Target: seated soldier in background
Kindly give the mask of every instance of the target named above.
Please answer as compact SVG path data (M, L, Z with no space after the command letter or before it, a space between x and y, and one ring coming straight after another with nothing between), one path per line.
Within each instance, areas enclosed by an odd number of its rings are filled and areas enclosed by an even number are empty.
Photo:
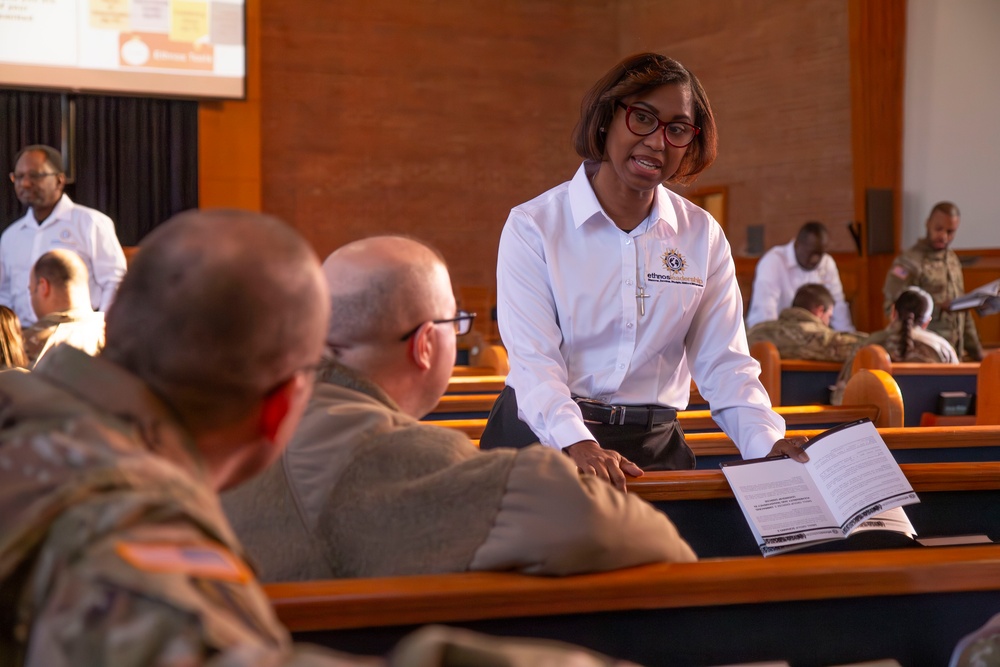
M838 362L844 361L858 342L865 338L865 334L842 332L836 331L829 326L834 307L834 298L825 286L818 284L805 284L796 291L791 307L782 310L777 320L758 323L749 329L747 336L750 346L763 339L774 343L782 359L796 359Z
M840 331L854 331L850 310L846 302L839 272L834 259L827 252L829 234L822 222L810 221L802 226L793 241L773 247L762 256L756 267L746 321L747 329L762 322L775 320L783 309L790 307L796 290L807 283L821 284L828 288L834 299L833 313L829 325Z
M416 421L434 408L447 388L456 356L456 333L467 331L473 316L457 311L447 268L439 254L415 240L398 237L376 237L348 244L330 255L323 267L331 294L332 309L327 340L327 357L319 371L316 389L300 428L279 461L258 478L224 496L224 507L235 529L267 581L491 570L514 570L532 574L559 575L612 569L656 561L691 561L696 558L668 518L637 497L628 496L593 475L580 475L569 456L542 446L481 451L462 433Z
M842 404L843 390L851 376L853 363L858 350L864 345L879 345L884 348L893 362L943 363L954 364L959 363L958 353L946 339L928 329L934 305L931 295L919 287L911 286L900 294L891 309L891 321L885 329L873 333L850 352L839 375L831 402L836 405Z
M329 666L384 664L381 660L337 655L317 649L293 646L244 559L215 494L266 467L280 454L308 401L328 319L328 302L319 263L303 239L273 217L237 211L183 213L149 233L107 316L107 345L99 358L64 345L46 354L33 373L13 370L0 373L0 631L0 664L57 667L91 665ZM522 665L539 663L593 667L610 664L608 658L566 645L498 640L442 628L429 628L407 638L389 664L442 665L456 644L460 654L474 653L489 664Z
M94 311L91 306L89 287L89 275L86 265L75 252L64 249L55 249L42 254L30 270L29 289L32 308L38 320L24 332L25 351L30 366L56 345L65 343L84 351L91 355L97 354L103 348L105 333L104 313Z

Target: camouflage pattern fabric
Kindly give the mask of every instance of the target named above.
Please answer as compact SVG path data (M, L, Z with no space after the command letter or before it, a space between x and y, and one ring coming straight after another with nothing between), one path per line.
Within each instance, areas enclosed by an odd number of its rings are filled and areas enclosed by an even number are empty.
M34 373L16 370L0 373L0 590L4 602L0 627L0 665L178 665L339 664L316 652L296 652L244 558L189 437L142 383L116 366L63 345L45 356Z
M763 339L774 343L782 359L795 359L838 362L844 361L858 343L866 338L866 334L858 333L839 332L824 324L820 318L803 308L793 307L782 310L777 320L758 323L747 332L749 346Z
M934 302L934 308L928 329L941 335L960 353L964 350L974 360L982 359L982 348L974 322L968 311L952 312L942 310L941 305L965 293L962 269L958 256L950 249L936 250L930 246L926 239L921 239L911 248L896 258L886 277L883 291L885 299L883 305L887 315L900 294L909 286L918 286L930 294Z
M276 618L224 515L193 442L169 411L141 381L113 364L65 345L45 354L34 373L18 369L0 372L0 601L0 667L65 667L88 665L187 667L375 667L387 664L382 658L355 657L294 644ZM474 665L601 667L618 663L605 656L556 642L493 638L448 628L431 628L412 634L389 660L392 667L434 667Z

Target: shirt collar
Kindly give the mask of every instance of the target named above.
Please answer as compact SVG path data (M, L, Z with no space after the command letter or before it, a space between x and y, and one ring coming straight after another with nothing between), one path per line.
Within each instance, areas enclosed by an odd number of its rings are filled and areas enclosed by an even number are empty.
M792 269L797 268L801 269L795 255L794 242L794 241L781 245L781 255L785 263L787 268Z
M605 214L594 191L590 180L598 168L600 163L588 160L581 164L569 185L569 198L574 228L579 229L583 224L597 216L614 225L613 221ZM654 201L651 213L651 227L661 221L665 223L676 233L677 229L677 221L676 212L670 200L670 195L664 186L658 186L654 192ZM639 225L634 232L646 226Z
M29 208L23 217L20 222L20 227L32 229L50 225L61 219L68 218L73 206L72 200L64 192L56 204L49 216L43 221L38 221L35 217L33 209Z
M41 358L33 371L77 398L133 426L142 442L149 450L181 467L210 486L208 474L191 435L178 423L169 407L138 378L116 364L98 357L92 357L81 351L68 345L59 345ZM93 387L101 387L101 392L95 392Z

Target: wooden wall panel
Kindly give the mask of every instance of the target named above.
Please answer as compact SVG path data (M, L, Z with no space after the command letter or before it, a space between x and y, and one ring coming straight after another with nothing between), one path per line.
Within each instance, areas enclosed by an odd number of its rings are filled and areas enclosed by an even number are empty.
M376 233L408 233L432 242L447 256L457 287L494 290L497 239L510 208L569 178L579 162L569 142L582 94L617 58L641 50L657 50L681 60L700 77L714 105L720 129L720 159L693 186L726 188L727 230L748 293L755 260L746 253L748 226L763 225L765 248L789 240L804 220L819 219L828 225L845 284L855 285L854 318L860 329L882 328L880 287L892 256L859 259L845 222L864 218L865 187L900 188L904 0L717 0L692 4L668 0L532 0L398 3L390 0L340 3L323 0L247 0L249 98L246 102L201 105L201 203L262 209L285 218L304 233L321 255L351 240Z
M852 116L851 121L854 162L853 179L855 218L867 225L865 210L865 193L868 188L886 188L894 191L893 237L898 252L901 232L903 88L905 61L906 0L849 0L849 18ZM886 320L882 305L881 287L895 254L869 255L865 246L863 255L868 259L859 266L859 279L870 288L859 293L855 308L857 327L869 331L879 329Z
M342 3L323 0L263 0L262 107L263 207L293 222L323 255L346 242L375 233L408 233L437 245L449 261L456 285L494 287L496 253L500 230L512 207L571 177L579 161L569 143L582 92L617 58L613 33L613 2L541 0L400 3L393 0Z
M260 63L261 45L260 36L261 0L246 0L247 76L247 97L244 101L204 102L199 105L199 206L203 208L216 207L234 207L257 211L261 210L261 192L262 174L260 124L262 102L260 82Z
M727 234L736 256L747 256L747 226L763 225L765 248L791 240L804 222L816 219L829 226L832 252L856 251L845 224L854 218L852 175L848 23L847 6L840 0L746 0L738 2L663 2L659 0L624 0L619 13L622 52L646 50L660 51L681 61L699 77L714 107L720 136L719 158L693 187L726 186L728 193Z

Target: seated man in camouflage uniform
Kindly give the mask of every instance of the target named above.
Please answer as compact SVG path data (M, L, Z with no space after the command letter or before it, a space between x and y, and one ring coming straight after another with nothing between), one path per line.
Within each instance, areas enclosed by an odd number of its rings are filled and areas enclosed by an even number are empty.
M66 343L95 356L104 345L105 329L104 313L94 311L91 305L89 287L89 273L85 263L75 252L65 249L56 249L43 253L32 267L29 278L29 289L32 307L38 320L24 332L25 352L30 366L35 364L41 356L58 344Z
M293 646L250 569L220 507L217 491L238 483L269 465L284 448L308 401L325 336L329 307L319 263L301 236L271 217L233 211L183 213L148 235L107 316L107 346L98 358L64 345L47 354L33 372L10 370L0 373L0 629L0 665L67 667L74 665L334 665L375 663ZM424 664L437 664L443 643L468 639L446 633L408 644L426 650ZM607 664L600 657L580 651L548 647L556 665L576 658L586 665Z
M799 359L817 361L843 362L857 343L865 338L866 334L839 332L829 326L834 306L834 297L824 285L812 283L801 286L796 292L791 307L781 311L777 320L762 322L751 327L747 334L749 344L764 340L774 343L782 359Z

